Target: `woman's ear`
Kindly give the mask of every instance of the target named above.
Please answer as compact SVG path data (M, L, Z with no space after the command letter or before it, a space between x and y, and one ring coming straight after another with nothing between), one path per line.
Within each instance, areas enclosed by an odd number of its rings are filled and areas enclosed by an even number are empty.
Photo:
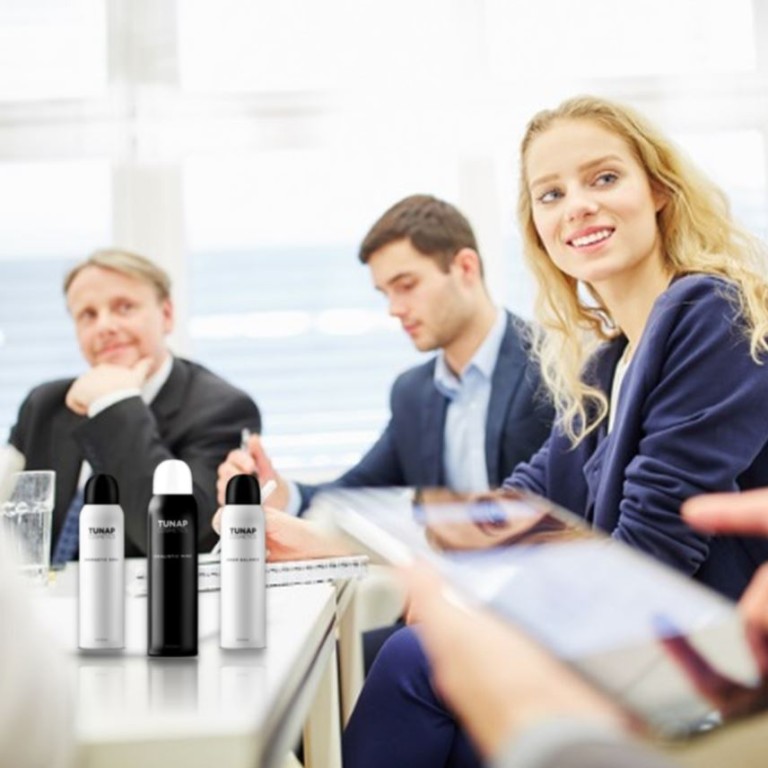
M665 207L669 200L669 193L667 189L658 184L652 184L652 193L656 213L658 213Z

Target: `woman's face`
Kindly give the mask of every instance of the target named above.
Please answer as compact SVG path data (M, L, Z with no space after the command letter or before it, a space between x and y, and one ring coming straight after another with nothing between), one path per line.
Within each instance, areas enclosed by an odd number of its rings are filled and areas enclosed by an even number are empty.
M663 205L663 198L653 192L646 172L622 138L588 119L560 119L530 143L524 161L535 227L548 255L559 269L573 278L588 283L601 293L619 288L632 287L638 279L663 270L663 255L656 215Z

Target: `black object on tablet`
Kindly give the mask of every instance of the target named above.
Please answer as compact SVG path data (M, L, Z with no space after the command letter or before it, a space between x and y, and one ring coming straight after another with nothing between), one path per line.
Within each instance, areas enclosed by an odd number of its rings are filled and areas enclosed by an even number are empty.
M516 491L500 491L466 496L442 489L332 489L316 496L312 513L331 519L335 526L375 558L397 565L420 557L432 562L464 599L487 606L528 633L643 720L658 737L677 738L705 732L727 720L767 707L766 669L761 670L759 659L768 660L768 642L747 632L735 604L710 589L586 525L580 518L540 497Z

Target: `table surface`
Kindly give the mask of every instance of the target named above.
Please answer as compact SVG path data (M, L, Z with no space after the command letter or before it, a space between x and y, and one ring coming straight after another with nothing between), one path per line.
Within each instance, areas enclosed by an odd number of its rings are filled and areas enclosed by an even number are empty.
M109 655L81 653L77 648L77 566L73 563L57 575L55 582L38 592L36 602L42 619L66 653L76 702L76 726L86 765L157 764L183 755L185 767L209 764L214 752L217 766L274 765L281 763L285 751L298 741L322 669L334 661L335 590L331 584L312 584L269 588L267 594L267 648L259 650L224 650L219 647L219 592L199 593L199 655L194 658L151 658L146 655L147 598L126 596L126 649Z

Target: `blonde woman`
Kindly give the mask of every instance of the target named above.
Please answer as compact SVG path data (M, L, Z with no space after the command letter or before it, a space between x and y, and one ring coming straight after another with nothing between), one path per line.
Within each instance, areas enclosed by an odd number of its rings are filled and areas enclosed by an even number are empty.
M621 540L735 599L768 555L766 542L736 537L712 537L689 528L678 513L685 499L705 492L742 490L768 484L768 341L768 300L763 247L733 224L723 194L688 163L668 140L632 110L601 99L583 96L533 117L521 145L519 208L526 257L538 280L537 316L543 332L536 343L543 374L558 408L558 422L545 446L528 463L519 465L504 485L544 494ZM346 767L387 765L462 766L479 765L479 759L430 683L430 670L414 631L397 632L382 648L345 733L344 752Z
M519 213L524 234L526 258L538 280L537 314L544 332L538 343L543 375L558 405L559 423L548 444L528 465L520 465L505 483L539 492L590 520L597 527L734 598L742 594L756 566L768 556L764 543L732 538L712 539L691 530L680 518L679 507L687 498L704 492L745 490L768 482L768 411L764 406L768 382L768 286L765 281L762 246L734 226L722 193L692 168L671 143L632 111L600 99L585 97L568 101L556 110L540 113L531 121L522 144Z

